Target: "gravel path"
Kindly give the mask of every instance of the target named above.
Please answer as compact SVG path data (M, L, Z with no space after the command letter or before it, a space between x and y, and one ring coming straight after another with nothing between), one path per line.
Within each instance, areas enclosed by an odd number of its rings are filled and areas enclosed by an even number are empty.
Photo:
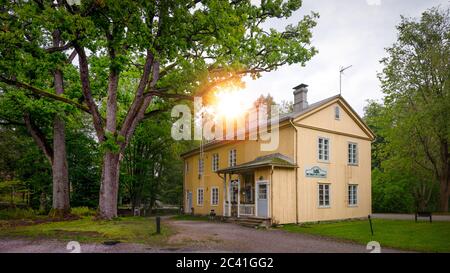
M413 214L404 214L384 213L374 213L376 214L371 214L372 218L384 219L405 220L415 220L415 215ZM450 221L450 215L432 215L432 221ZM418 221L427 221L430 219L425 217L420 217L419 216Z
M268 252L369 252L364 245L339 241L317 236L286 232L279 230L258 230L240 226L236 224L199 221L178 221L163 219L178 232L170 238L165 246L151 246L140 244L121 243L110 246L92 243L86 244L82 243L80 246L83 253L96 252L106 253L155 252L256 252L260 253ZM52 240L6 239L0 239L0 252L29 253L53 253L58 252L66 253L71 251L67 249L67 242ZM381 248L383 252L399 252L398 250Z
M207 251L242 252L256 252L260 253L267 252L292 252L296 253L303 252L324 253L337 252L341 253L356 252L369 252L364 245L353 243L339 241L323 237L296 233L292 233L280 230L259 230L240 226L236 224L228 223L217 223L198 221L172 221L171 225L176 228L179 232L170 238L170 243L183 243L190 242L190 246ZM382 252L401 252L398 250L382 248Z

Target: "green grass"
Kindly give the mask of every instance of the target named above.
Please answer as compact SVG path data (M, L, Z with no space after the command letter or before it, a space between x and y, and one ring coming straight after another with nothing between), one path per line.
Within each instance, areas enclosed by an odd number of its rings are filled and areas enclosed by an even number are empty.
M435 222L431 223L424 221L417 222L404 220L396 220L372 219L374 231L373 237L370 232L370 226L368 220L364 220L346 221L331 223L307 224L302 226L296 225L285 225L282 229L287 231L318 235L353 241L359 243L366 244L370 241L378 241L382 247L388 247L423 252L450 252L450 222Z
M71 214L76 215L81 217L84 216L93 216L97 213L96 212L94 209L90 209L90 208L83 206L85 207L77 207L71 208Z
M207 221L209 220L209 216L199 215L195 215L195 216L187 214L182 215L180 214L181 215L177 215L173 217L172 218L172 219L177 220L195 221Z
M31 208L27 209L15 208L10 208L8 209L4 209L0 210L0 220L24 219L35 219L39 217L37 212Z
M0 227L0 238L5 237L23 237L35 239L45 238L67 240L73 240L83 242L93 242L116 241L131 243L162 244L172 232L166 225L161 224L161 234L155 234L156 230L155 222L155 218L133 217L120 217L110 221L106 221L94 220L90 217L84 217L78 220L55 222L51 222L33 225L10 227Z

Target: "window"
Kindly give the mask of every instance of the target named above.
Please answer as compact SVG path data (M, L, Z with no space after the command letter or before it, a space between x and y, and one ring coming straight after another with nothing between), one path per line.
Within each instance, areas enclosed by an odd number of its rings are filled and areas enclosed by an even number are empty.
M340 110L339 106L336 106L335 109L335 119L338 120L340 119Z
M198 162L198 172L199 176L203 175L204 167L204 161L203 159L199 159Z
M357 204L357 185L349 185L348 188L348 205L351 206L356 206Z
M219 188L216 187L212 187L211 194L211 205L218 205L219 201Z
M328 184L319 184L318 190L319 198L319 207L329 207L330 205L330 185Z
M187 161L185 163L185 173L188 173L189 169L189 165Z
M198 188L197 191L197 205L203 205L204 199L204 192L203 188Z
M236 149L233 149L229 151L229 166L231 167L236 166Z
M258 199L261 200L266 200L267 198L267 184L259 184L258 191Z
M212 159L212 169L214 172L218 170L219 168L219 156L216 152L216 154L213 154Z
M321 161L329 161L329 139L321 137L319 137L318 142L318 159Z
M351 164L355 165L358 164L358 160L357 143L348 143L348 163Z

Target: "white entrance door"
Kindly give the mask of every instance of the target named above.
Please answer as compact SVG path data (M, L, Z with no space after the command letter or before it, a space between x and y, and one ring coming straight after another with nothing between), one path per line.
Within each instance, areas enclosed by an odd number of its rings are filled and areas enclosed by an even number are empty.
M268 212L269 206L268 208L269 192L268 188L269 186L267 181L259 181L257 182L256 191L257 212L257 216L266 218L269 216Z
M193 192L189 191L187 193L187 203L186 201L187 206L185 210L187 214L188 213L191 213L192 211L192 193Z

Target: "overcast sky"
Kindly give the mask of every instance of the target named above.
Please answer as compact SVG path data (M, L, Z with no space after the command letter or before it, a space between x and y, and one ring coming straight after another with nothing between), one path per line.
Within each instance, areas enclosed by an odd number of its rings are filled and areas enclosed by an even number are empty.
M312 44L320 51L303 68L299 65L284 66L277 70L269 73L264 73L262 77L256 80L246 80L246 97L253 99L262 94L270 93L278 103L282 100L293 100L292 87L304 82L309 85L308 100L310 104L339 93L339 67L352 65L344 74L342 78L342 95L361 116L363 113L363 109L368 99L382 99L377 73L383 69L378 60L386 56L385 48L391 46L396 40L396 26L400 21L400 15L411 17L419 17L423 11L435 6L447 7L449 1L427 0L345 0L341 1L329 0L303 0L303 6L288 20L271 22L266 25L281 30L288 23L294 24L311 11L319 12L320 17L313 31Z

